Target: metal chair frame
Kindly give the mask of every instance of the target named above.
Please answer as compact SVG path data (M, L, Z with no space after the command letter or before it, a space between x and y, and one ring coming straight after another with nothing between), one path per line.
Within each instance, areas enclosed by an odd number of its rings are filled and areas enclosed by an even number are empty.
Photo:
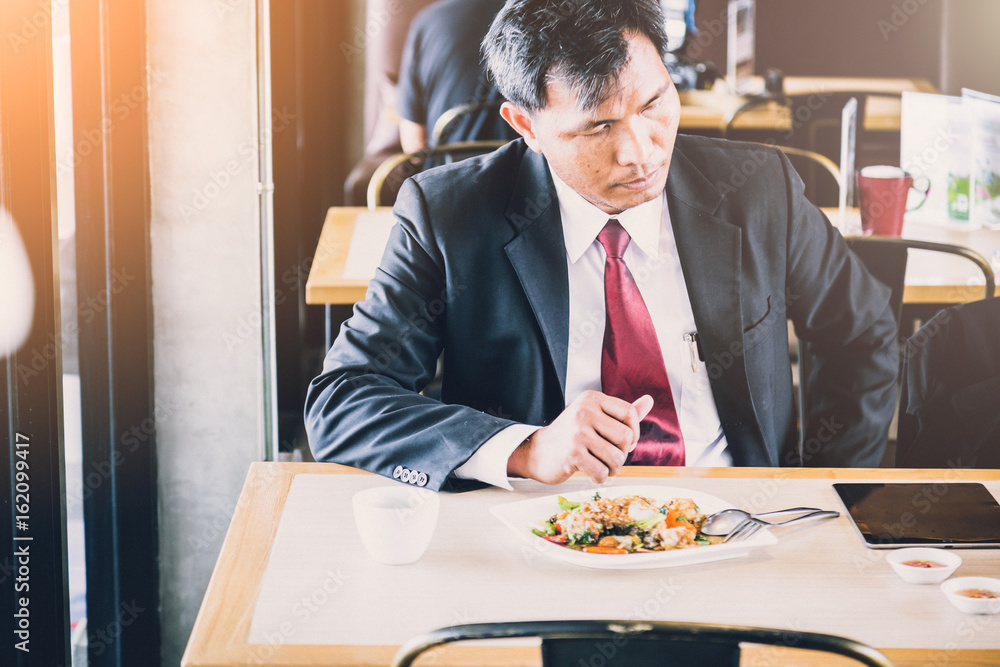
M504 101L503 99L484 102L477 102L459 105L448 109L438 117L432 129L431 134L430 145L434 146L442 144L442 140L446 138L446 132L451 124L455 121L464 116L483 111L499 110Z
M660 641L671 644L688 643L696 645L729 647L738 656L739 644L750 643L822 651L847 657L871 667L892 667L892 662L876 649L851 639L828 634L728 625L654 621L581 620L577 621L537 621L473 624L445 627L411 639L400 648L393 661L393 667L410 667L419 655L432 648L457 641L504 638L539 637L543 640L577 640L589 642L596 640L611 640L619 643L625 640L639 640Z
M812 161L821 167L835 179L838 189L838 193L846 186L840 168L829 158L817 152L805 149L787 146L775 145L787 155L802 157Z
M411 161L415 162L433 156L469 153L466 157L470 157L489 152L505 145L509 141L499 140L481 140L477 141L457 142L423 149L419 152L409 153L397 153L384 160L376 169L369 182L366 195L367 207L372 211L378 206L385 183L389 176L400 166ZM416 174L420 169L413 169Z
M908 251L914 249L942 252L963 257L974 263L984 275L985 282L983 299L995 297L996 277L988 261L980 254L972 249L957 245L903 238L876 236L847 236L846 239L850 247L856 244L881 245L887 247L904 247Z

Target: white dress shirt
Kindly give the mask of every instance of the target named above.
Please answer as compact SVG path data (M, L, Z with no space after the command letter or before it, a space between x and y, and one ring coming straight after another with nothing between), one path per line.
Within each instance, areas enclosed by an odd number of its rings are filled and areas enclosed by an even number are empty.
M601 390L601 359L606 316L604 286L605 251L596 238L611 217L618 220L632 238L623 257L646 304L659 341L684 440L686 464L690 466L731 466L732 462L709 383L707 370L693 343L685 339L685 334L696 333L696 327L665 201L665 195L612 216L587 201L558 178L550 169L558 198L567 258L569 293L569 328L567 368L564 392L567 406L585 390ZM467 462L455 470L456 477L477 479L499 487L510 488L506 473L507 461L516 447L540 427L528 425L514 425L502 431L482 445Z

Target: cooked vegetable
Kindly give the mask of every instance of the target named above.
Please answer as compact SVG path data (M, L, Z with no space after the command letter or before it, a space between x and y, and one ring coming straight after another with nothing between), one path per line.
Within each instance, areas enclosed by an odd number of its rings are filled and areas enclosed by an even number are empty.
M567 501L564 497L560 496L558 498L559 507L564 511L571 511L576 509L580 507L580 503L578 503Z
M541 523L539 528L533 528L532 532L537 535L542 537L556 535L558 532L555 526L551 521L547 521Z
M596 492L593 499L574 503L561 496L558 497L559 512L532 529L534 533L547 540L590 553L613 554L660 551L706 545L712 543L698 532L705 518L690 498L674 498L662 504L652 499L640 496L627 496L611 499L602 497Z
M614 547L589 546L587 547L583 547L582 551L589 553L614 554L626 554L630 552L627 549Z

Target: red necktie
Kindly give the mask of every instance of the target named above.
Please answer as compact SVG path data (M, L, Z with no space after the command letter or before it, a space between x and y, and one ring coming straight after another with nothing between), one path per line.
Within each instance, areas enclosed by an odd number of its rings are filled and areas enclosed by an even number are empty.
M646 393L653 397L653 409L641 423L639 441L626 463L634 465L685 465L685 449L672 394L659 343L650 316L637 286L622 257L631 238L617 220L611 219L597 238L606 251L605 274L606 323L601 362L602 389L604 393L632 402Z

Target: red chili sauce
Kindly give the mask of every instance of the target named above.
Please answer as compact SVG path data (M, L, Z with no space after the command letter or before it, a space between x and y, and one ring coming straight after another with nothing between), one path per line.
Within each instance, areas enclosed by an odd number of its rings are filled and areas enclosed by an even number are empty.
M936 561L915 559L917 560L912 560L902 561L902 565L919 568L926 568L945 567L945 565Z

